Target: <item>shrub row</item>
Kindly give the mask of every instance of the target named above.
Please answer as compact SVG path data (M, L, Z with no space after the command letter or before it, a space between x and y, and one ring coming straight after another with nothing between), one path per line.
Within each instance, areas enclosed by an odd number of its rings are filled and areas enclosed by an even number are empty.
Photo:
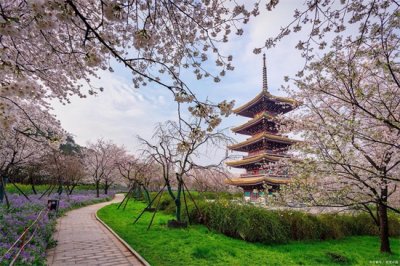
M191 192L191 197L197 202L201 202L207 200L231 200L241 198L242 194L238 193L218 192L201 192L203 193L195 192ZM164 191L158 204L158 199L158 198L154 201L153 206L154 208L158 205L158 209L168 214L175 214L175 204L170 196L167 191ZM193 205L190 196L186 193L185 197L188 205ZM181 199L182 205L182 211L184 211L184 199L182 195ZM151 192L151 197L154 198L157 193L155 192Z
M231 203L227 201L207 202L202 201L197 204L199 206L200 212L191 204L189 213L191 222L200 223L205 225L210 229L224 234L231 237L243 239L250 242L259 242L268 244L273 243L285 243L291 240L314 240L337 239L348 236L363 235L376 235L380 232L369 215L365 213L361 213L353 215L349 214L310 214L298 211L283 210L275 211L265 209L249 205L242 205ZM400 220L398 215L389 215L390 236L399 236Z
M314 240L339 239L347 236L366 235L379 235L379 229L375 224L369 214L363 213L353 214L320 214L316 215L298 211L286 210L274 211L250 205L242 205L222 199L212 202L205 201L205 194L193 193L192 194L201 212L198 212L193 203L187 198L189 209L189 214L191 222L204 224L210 229L224 234L231 237L243 239L250 242L273 243L285 243L291 240ZM175 211L175 204L169 195L165 193L161 198L158 208L165 213L174 215ZM400 236L400 216L391 213L389 216L390 236ZM182 197L182 215L186 216L185 212ZM157 199L153 206L154 208L158 200ZM206 195L207 200L211 195Z

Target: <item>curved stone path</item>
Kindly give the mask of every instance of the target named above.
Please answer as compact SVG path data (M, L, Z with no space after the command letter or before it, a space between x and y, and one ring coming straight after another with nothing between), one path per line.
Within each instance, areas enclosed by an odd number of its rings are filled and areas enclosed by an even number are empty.
M117 194L112 201L96 204L70 211L58 220L57 227L54 238L57 242L57 246L47 251L47 264L55 266L84 265L116 265L120 266L127 265L143 265L126 247L97 220L95 214L97 210L109 204L122 201L123 194Z

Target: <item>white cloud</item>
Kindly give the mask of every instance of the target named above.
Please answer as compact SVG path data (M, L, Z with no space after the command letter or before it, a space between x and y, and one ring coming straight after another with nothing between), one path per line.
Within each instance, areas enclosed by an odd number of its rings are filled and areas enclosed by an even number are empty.
M99 138L111 139L117 143L125 146L132 151L137 149L136 135L140 135L146 137L151 136L154 125L159 122L174 118L175 111L173 102L164 100L166 97L157 93L151 94L151 87L141 90L133 89L129 83L121 77L117 75L104 72L102 75L102 79L94 83L101 83L105 91L95 96L89 96L84 99L73 97L70 104L64 105L57 102L53 102L54 112L61 121L62 125L66 130L74 135L77 142L83 145L88 141L94 141Z

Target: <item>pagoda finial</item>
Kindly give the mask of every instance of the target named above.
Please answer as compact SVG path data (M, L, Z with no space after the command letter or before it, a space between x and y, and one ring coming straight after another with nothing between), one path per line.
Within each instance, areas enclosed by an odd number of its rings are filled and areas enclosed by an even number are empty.
M268 90L267 74L266 61L266 56L264 52L263 57L263 91L267 92Z

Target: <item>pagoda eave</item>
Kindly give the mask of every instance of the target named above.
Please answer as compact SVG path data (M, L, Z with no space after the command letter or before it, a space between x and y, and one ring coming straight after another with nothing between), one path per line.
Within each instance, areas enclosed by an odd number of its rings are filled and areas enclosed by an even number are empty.
M261 154L259 155L253 156L245 158L239 160L231 161L226 162L227 165L233 167L237 167L239 168L243 166L250 165L256 163L265 161L272 162L276 162L283 158L288 158L288 157L272 155L268 154Z
M243 178L233 178L225 179L224 182L225 184L237 186L252 186L264 184L275 185L287 184L290 183L290 179L286 177L282 178L278 177L273 177L266 175L260 175L256 176Z
M257 125L263 121L264 120L272 120L272 117L266 113L261 114L263 115L258 116L243 124L239 126L235 127L231 129L234 133L245 134L249 134L245 131L251 127ZM244 132L246 133L243 133Z
M264 178L265 177L255 177L253 178L233 178L225 179L224 182L225 184L239 186L248 185L258 185L263 184Z
M258 95L248 102L237 108L233 110L233 113L244 116L249 117L253 117L253 113L250 110L252 107L258 104L261 104L264 98L274 102L286 104L290 106L290 110L284 111L287 112L291 110L292 110L300 104L296 101L292 99L283 97L279 97L271 95L270 93L264 90L258 94Z
M297 141L283 136L275 135L263 132L248 139L242 142L228 146L229 149L232 150L242 151L246 146L256 143L260 141L266 140L274 142L286 144L290 145L296 143Z
M258 103L260 99L262 99L264 92L265 91L261 91L260 93L256 95L253 99L239 107L232 110L234 112L232 113L238 114L243 111L247 110L250 107Z

